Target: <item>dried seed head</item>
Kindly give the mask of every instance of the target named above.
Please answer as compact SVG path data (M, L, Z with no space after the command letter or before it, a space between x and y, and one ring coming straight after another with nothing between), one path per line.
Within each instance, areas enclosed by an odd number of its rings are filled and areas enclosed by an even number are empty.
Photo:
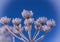
M48 20L46 24L48 24L46 25L52 27L56 25L54 20L52 19L50 20Z
M49 32L51 28L49 26L46 25L42 26L42 27L45 32Z
M25 19L24 24L26 25L30 25L34 22L34 18L28 18L30 19Z
M15 25L19 25L21 23L21 19L20 18L16 18L12 20L12 23Z
M0 20L1 23L7 25L10 21L11 19L5 16L6 17L2 17Z
M39 17L39 19L37 19L38 22L42 24L46 23L47 19L46 17Z
M26 10L24 9L22 13L22 16L27 19L32 17L33 16L33 12L31 11Z

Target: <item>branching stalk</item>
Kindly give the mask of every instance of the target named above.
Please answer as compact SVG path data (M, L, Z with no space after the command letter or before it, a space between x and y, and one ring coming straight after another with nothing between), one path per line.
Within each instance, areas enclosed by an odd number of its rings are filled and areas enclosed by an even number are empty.
M7 26L7 30L13 35L17 38L25 42L26 42L26 41L17 36L11 31L10 30Z
M31 39L31 32L28 31L29 39L30 41Z
M15 42L15 37L13 37L13 42Z
M20 35L24 40L28 42L28 39L23 35L25 34L19 33Z
M40 42L45 38L48 33L46 33L40 37L36 40L34 41L36 42Z
M33 39L34 41L36 39L39 34L39 32L37 32L37 33Z

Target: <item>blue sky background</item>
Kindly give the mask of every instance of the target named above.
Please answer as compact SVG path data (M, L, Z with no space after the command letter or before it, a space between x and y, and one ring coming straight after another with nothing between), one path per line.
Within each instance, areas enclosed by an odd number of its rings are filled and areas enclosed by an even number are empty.
M60 38L60 32L59 34L60 30L59 26L58 22L59 24L58 19L60 22L59 18L60 18L58 14L59 14L58 11L59 7L58 9L56 8L60 6L55 7L57 6L54 6L57 4L52 3L55 1L43 0L14 0L9 4L7 5L5 10L3 14L0 14L1 16L0 17L5 16L7 16L11 18L19 17L23 19L24 20L21 14L22 10L24 9L28 10L32 10L34 13L33 18L35 18L35 20L39 17L45 16L46 17L49 19L53 19L52 18L56 21L56 25L52 30L52 31L48 33L48 34L44 40L41 41L44 42L60 42L59 38L60 40L59 36ZM16 42L20 42L20 39L19 41L16 37ZM26 32L23 33L28 37ZM35 30L33 29L32 33L34 33ZM22 24L23 26L23 22L22 20ZM11 22L10 25L12 24ZM34 27L33 26L33 28L34 28ZM41 34L42 34L42 33L41 32ZM56 36L56 34L57 34L57 35ZM21 41L21 42L22 42L23 41Z

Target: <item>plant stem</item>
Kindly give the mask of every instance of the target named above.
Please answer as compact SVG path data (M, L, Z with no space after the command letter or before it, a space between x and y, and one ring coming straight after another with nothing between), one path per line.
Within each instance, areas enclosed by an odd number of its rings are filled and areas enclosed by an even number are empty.
M28 31L29 39L31 42L31 33L32 32Z
M34 41L36 39L39 33L39 30L33 39Z
M25 42L27 41L21 39L21 38L17 36L11 31L10 31L9 27L6 26L6 29L13 35L17 38Z
M28 40L24 35L23 33L19 33L21 37L27 41L28 42Z
M40 37L36 40L34 41L36 42L40 42L46 37L47 33L46 33Z
M15 42L15 37L13 37L13 42Z

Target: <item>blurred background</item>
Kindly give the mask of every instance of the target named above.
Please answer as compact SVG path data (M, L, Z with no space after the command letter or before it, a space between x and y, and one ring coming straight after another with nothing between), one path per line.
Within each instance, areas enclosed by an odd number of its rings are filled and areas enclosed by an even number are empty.
M52 18L56 21L56 25L52 30L52 31L48 33L48 34L44 40L41 41L44 42L60 42L60 27L59 29L60 25L60 0L0 0L0 18L4 16L6 16L12 18L18 17L22 18L23 21L24 19L21 14L21 13L23 10L24 9L28 10L32 10L34 14L33 17L34 19L35 17L35 20L39 17L45 16L46 17L49 19L53 19ZM16 42L20 42L20 40L16 38L15 37L16 41ZM24 33L26 37L27 35L27 33L25 32ZM36 31L34 30L31 32L34 33ZM24 25L22 20L22 27ZM12 25L12 23L9 24ZM1 24L0 26L1 28ZM34 28L34 27L33 26L33 28ZM33 35L33 34L32 33L32 35ZM27 37L27 38L28 38L29 37ZM22 41L21 40L21 42L22 42Z

